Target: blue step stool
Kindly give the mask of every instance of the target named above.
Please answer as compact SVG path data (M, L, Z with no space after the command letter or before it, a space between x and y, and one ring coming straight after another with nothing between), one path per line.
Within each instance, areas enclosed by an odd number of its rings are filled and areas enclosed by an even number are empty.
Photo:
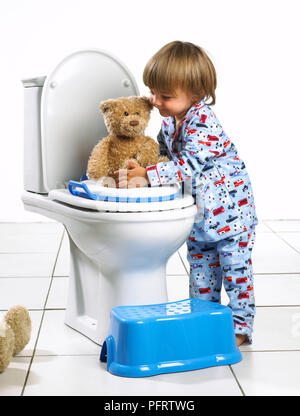
M129 306L117 306L111 310L109 334L101 349L100 360L107 363L107 370L114 375L129 377L139 377L150 376L163 373L176 372L199 369L212 366L233 364L239 362L242 358L241 354L236 345L231 308L223 305L199 299L187 299L181 301L151 305Z

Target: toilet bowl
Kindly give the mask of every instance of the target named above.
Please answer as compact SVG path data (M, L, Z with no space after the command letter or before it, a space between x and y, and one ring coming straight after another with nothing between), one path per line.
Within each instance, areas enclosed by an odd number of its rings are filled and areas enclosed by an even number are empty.
M108 135L103 120L98 110L99 103L105 99L122 96L139 95L134 79L125 66L116 58L105 52L97 50L75 52L59 63L49 76L22 80L25 88L24 187L22 198L26 210L46 216L63 224L69 237L70 249L70 273L68 299L64 323L101 345L107 336L110 312L113 307L121 305L142 305L167 302L166 265L169 258L186 240L192 228L197 210L192 195L182 192L179 184L151 188L110 190L100 187L98 192L114 192L114 199L104 198L96 200L81 195L73 195L68 189L69 180L78 180L85 171L90 152L99 139ZM139 198L139 191L148 198Z

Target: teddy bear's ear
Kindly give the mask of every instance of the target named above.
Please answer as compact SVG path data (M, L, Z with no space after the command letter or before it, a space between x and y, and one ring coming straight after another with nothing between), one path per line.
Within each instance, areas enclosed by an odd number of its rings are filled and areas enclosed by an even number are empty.
M146 105L147 108L150 112L153 108L153 106L148 97L144 96L140 97L139 96L139 100Z
M100 110L103 114L112 109L114 104L115 100L111 99L112 100L107 100L100 103Z

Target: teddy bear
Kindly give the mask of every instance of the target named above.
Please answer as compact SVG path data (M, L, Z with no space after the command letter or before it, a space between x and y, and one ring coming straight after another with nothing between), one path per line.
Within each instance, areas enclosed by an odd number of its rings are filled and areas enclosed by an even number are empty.
M110 99L100 103L100 110L103 115L105 124L108 130L109 135L99 141L92 151L88 162L87 171L87 175L88 179L100 179L115 178L114 171L121 169L128 169L128 160L145 168L146 167L160 162L169 161L167 157L159 155L159 146L153 139L144 135L143 133L148 124L150 117L150 113L153 107L147 97L130 96L132 97L122 97L115 99ZM114 180L105 185L114 188Z
M27 309L22 306L13 306L8 311L4 317L0 317L0 373L4 371L8 366L13 356L21 351L29 342L31 334L31 320Z

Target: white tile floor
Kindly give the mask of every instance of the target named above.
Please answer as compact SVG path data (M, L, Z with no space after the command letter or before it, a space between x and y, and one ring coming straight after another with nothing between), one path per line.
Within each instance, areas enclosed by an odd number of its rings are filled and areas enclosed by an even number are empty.
M69 268L68 240L62 226L56 223L0 223L0 311L5 312L11 305L22 304L28 308L32 320L33 328L30 342L23 351L14 357L8 369L0 375L0 396L81 395L115 396L144 395L148 396L205 395L300 395L300 221L262 221L257 228L257 238L253 253L257 310L253 345L241 347L243 359L240 363L231 366L215 367L194 371L161 375L141 379L119 378L108 373L104 363L99 362L99 346L63 324L66 302ZM167 269L169 301L188 298L188 282L186 252L184 245L169 261ZM222 303L227 304L227 294L222 291Z

